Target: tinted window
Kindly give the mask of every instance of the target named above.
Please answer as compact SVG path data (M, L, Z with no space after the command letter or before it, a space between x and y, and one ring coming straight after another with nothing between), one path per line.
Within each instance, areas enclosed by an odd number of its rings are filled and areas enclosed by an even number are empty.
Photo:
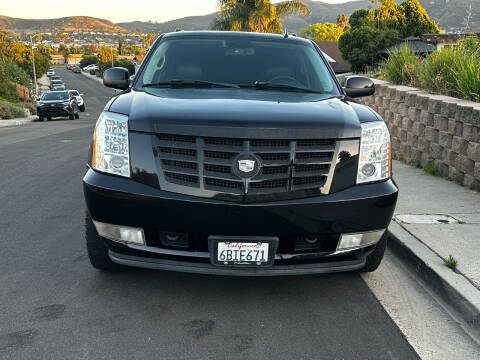
M197 37L193 38L169 38L162 40L150 58L136 86L149 83L166 82L173 80L199 80L238 84L252 84L256 81L290 85L312 89L327 93L339 93L327 68L315 48L311 44L282 40L223 37L223 38L214 37L204 38Z
M69 96L67 92L48 92L44 94L43 95L41 99L42 100L46 101L61 100L68 100L69 98Z
M74 96L79 96L79 92L77 91L71 91L70 93Z

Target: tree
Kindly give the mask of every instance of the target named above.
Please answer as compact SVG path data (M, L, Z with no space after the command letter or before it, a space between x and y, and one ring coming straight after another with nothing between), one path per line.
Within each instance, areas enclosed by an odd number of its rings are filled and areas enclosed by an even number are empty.
M352 13L349 19L350 29L346 30L339 40L339 49L341 50L343 58L351 63L354 70L362 70L365 65L372 65L378 60L380 51L385 49L397 43L403 38L411 36L420 36L426 33L439 33L438 25L430 19L427 13L417 0L407 0L398 6L394 0L370 0L374 3L379 2L380 6L372 10L360 9Z
M343 33L343 28L337 24L329 23L317 23L310 26L302 30L302 36L310 39L317 42L324 41L337 42Z
M117 50L107 46L103 46L98 49L97 58L98 62L111 65L112 60L112 56L113 56L113 60L117 60L118 56Z
M65 62L68 60L68 56L70 55L70 50L66 45L62 44L61 43L58 49L58 53L64 56Z
M355 11L350 15L349 20L349 24L351 28L356 28L361 26L367 23L368 22L368 18L369 12L365 9L360 9Z
M149 48L152 44L153 42L156 38L157 34L153 33L148 33L145 37L143 41L142 42L145 47Z
M0 59L4 62L7 55L7 49L10 44L11 41L9 39L9 33L5 31L1 30L0 31Z
M336 22L339 27L341 27L342 30L346 28L348 24L349 20L349 19L348 15L344 14L339 14L337 17L337 22Z
M81 60L79 66L82 68L92 64L96 64L97 62L97 57L94 55L84 55Z
M124 43L122 37L118 37L118 53L121 55L125 54L124 53L125 48Z
M439 27L435 22L431 20L427 12L426 11L417 0L408 0L400 5L400 7L405 17L405 28L403 32L404 36L415 36L419 37L425 34L439 33Z
M212 28L216 30L239 31L246 31L270 33L280 33L284 30L281 17L290 14L299 14L305 16L309 15L310 11L306 5L301 1L297 0L283 1L273 5L270 0L219 0L220 10L220 15L213 21Z
M143 47L139 47L135 45L126 45L125 48L126 53L130 54L139 55L144 55L147 53L147 49Z
M346 32L339 38L339 47L343 58L350 62L354 71L360 71L364 70L364 66L368 64L373 64L377 58L378 52L383 49L392 45L401 39L399 32L392 29L379 29L370 25L366 24Z

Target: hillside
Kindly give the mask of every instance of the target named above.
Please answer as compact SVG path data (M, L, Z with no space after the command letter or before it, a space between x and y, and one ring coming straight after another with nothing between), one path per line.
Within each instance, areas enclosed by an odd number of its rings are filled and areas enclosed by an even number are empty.
M90 31L116 33L121 33L137 31L161 33L173 31L177 28L187 30L201 30L209 28L216 14L210 14L202 16L191 16L162 23L137 21L115 24L109 21L92 17L79 16L45 20L37 20L12 18L0 15L0 28L6 29L15 32L49 31L54 32L69 31ZM421 4L425 7L432 19L436 20L442 28L448 31L459 31L464 29L464 20L471 5L470 29L480 28L480 0L420 0ZM337 15L341 13L350 14L357 9L371 6L370 0L360 0L337 4L328 4L321 1L304 0L313 13L308 17L292 15L284 19L284 26L291 32L300 32L304 27L317 22L335 22Z
M440 27L448 31L456 31L460 30L464 27L463 22L471 3L472 9L471 28L476 28L480 26L480 0L420 0L420 3L424 6L431 17L439 23ZM351 1L346 3L330 4L319 1L305 0L305 2L313 13L308 17L297 16L295 15L287 16L284 20L284 25L290 32L299 32L305 27L313 23L320 22L335 22L338 14L342 13L349 14L358 9L362 8L366 8L372 5L370 0L365 0ZM216 14L210 14L203 16L198 16L182 18L163 23L141 22L142 21L119 23L119 25L131 31L138 30L160 33L172 31L178 28L186 30L199 30L208 29Z
M89 31L115 33L123 33L127 32L125 29L107 20L83 16L68 17L53 19L26 19L12 18L0 15L0 28L14 32L36 32L40 31L45 32L59 32L63 31L67 32L78 31L88 32Z

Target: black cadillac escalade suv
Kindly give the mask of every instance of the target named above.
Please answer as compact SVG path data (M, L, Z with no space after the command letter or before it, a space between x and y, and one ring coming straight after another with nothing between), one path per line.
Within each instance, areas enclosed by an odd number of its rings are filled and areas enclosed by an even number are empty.
M385 251L386 239L385 233L394 212L398 190L391 178L390 136L385 123L373 110L356 102L352 98L374 94L374 84L367 78L350 77L342 89L320 49L312 42L295 36L226 32L175 32L158 37L131 84L128 71L123 68L113 68L105 72L104 85L124 90L108 102L96 125L87 171L83 180L86 203L86 237L88 253L93 267L104 270L115 270L130 266L190 272L230 275L284 275L356 270L373 271L378 267Z

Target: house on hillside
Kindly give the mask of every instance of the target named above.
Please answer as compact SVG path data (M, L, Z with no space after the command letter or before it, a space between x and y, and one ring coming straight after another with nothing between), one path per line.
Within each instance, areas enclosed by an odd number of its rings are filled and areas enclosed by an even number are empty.
M125 55L120 55L119 54L118 59L122 60L121 59L127 60L133 63L134 63L135 57L135 55L129 54Z
M428 54L436 50L436 46L434 44L426 42L417 37L410 36L404 39L400 42L386 49L381 51L380 54L386 56L394 51L399 51L405 44L409 48L411 52L420 57L424 57Z
M342 58L341 53L338 46L338 42L317 42L317 44L322 51L332 59L335 61L333 63L331 60L327 59L335 72L338 74L350 72L351 64L347 61Z
M50 54L51 62L54 65L62 64L65 64L65 59L63 55L56 55L52 54L51 56Z
M435 45L436 49L440 50L444 48L452 48L457 47L459 43L463 42L469 34L464 33L460 34L448 33L443 34L426 34L422 36L423 41ZM480 39L480 29L476 29L478 30L474 32Z

